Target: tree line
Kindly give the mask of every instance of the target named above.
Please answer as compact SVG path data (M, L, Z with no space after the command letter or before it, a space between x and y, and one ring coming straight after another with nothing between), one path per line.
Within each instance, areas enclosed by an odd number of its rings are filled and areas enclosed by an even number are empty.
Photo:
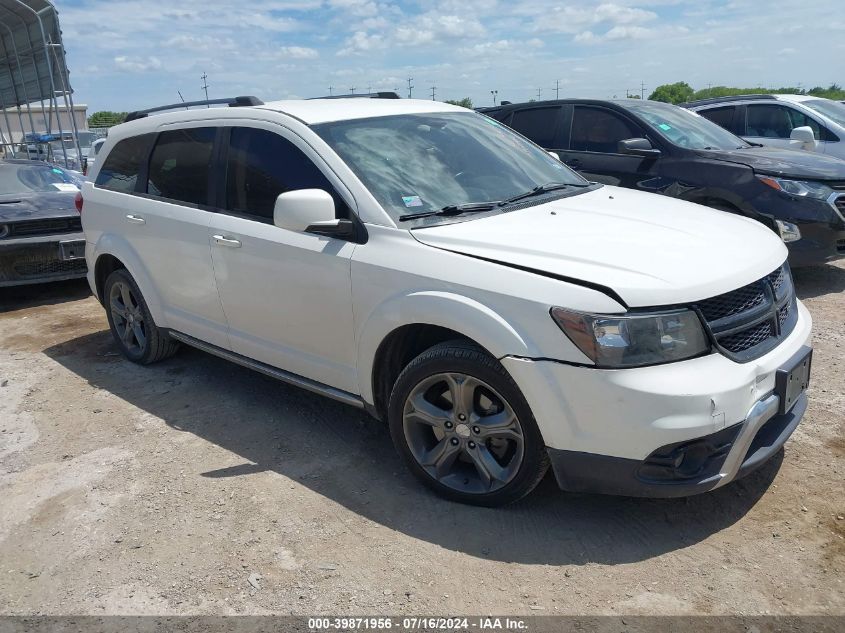
M676 104L696 100L718 97L754 94L801 94L837 100L845 100L845 88L835 83L826 88L819 86L807 90L799 87L785 87L774 89L757 87L753 88L738 88L723 86L714 86L696 91L687 82L678 82L670 84L665 84L657 87L648 98L652 100Z

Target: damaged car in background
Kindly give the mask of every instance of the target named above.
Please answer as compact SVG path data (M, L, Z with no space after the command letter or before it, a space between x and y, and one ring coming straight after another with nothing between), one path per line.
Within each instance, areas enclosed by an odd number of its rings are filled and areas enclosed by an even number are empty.
M87 271L84 256L85 243L75 199L82 183L76 175L59 167L39 161L21 160L0 160L0 287L64 280L84 277Z

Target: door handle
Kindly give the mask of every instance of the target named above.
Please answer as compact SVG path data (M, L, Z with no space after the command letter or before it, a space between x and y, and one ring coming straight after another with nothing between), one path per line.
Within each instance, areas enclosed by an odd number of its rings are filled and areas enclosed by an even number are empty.
M129 223L141 225L145 224L145 219L141 217L131 214L126 215L126 219Z
M217 245L233 248L241 248L241 241L234 239L228 238L222 235L213 235L212 238Z

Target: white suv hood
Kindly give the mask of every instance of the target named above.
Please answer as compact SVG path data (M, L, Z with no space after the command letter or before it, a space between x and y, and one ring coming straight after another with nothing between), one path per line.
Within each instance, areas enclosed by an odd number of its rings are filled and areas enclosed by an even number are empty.
M411 232L419 242L438 248L600 285L612 289L631 307L661 306L694 301L718 295L752 282L775 270L787 258L787 250L780 238L756 221L663 196L605 185L596 190L529 208L442 226L415 229Z

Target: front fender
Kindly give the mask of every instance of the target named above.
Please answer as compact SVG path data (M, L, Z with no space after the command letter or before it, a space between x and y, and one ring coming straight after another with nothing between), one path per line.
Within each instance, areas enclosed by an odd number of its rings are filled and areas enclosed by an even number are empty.
M126 239L118 235L110 233L102 233L94 246L87 265L94 275L97 263L103 255L110 255L121 261L136 282L141 292L155 323L161 326L166 327L161 298L151 277L148 270L135 250Z
M433 325L453 330L475 341L495 357L500 358L507 355L529 356L535 347L527 337L519 333L500 315L484 304L465 296L443 291L420 291L393 297L373 310L359 328L357 355L358 377L360 393L366 402L373 403L374 399L372 378L376 353L380 345L392 332L401 327L413 324Z

